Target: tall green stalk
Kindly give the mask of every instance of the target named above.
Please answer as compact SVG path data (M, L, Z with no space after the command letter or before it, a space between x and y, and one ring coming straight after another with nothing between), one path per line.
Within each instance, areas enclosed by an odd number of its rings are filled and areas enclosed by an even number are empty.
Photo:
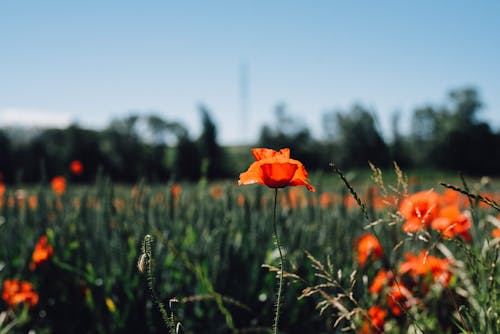
M280 261L279 266L279 284L276 305L275 317L274 321L273 332L274 334L278 334L278 328L280 313L280 309L282 296L283 284L283 276L284 264L283 257L280 245L279 237L277 231L276 221L277 211L277 195L279 189L275 188L274 204L273 221L273 225L275 241L278 249Z

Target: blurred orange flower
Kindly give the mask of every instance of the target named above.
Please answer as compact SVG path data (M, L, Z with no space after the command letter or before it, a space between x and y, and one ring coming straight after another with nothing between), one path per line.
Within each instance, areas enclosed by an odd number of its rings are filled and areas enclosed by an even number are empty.
M431 222L437 215L439 208L439 202L440 198L439 194L433 191L421 191L409 196L403 200L399 207L399 212L406 220L403 226L403 230L408 233L417 232L423 228L429 226Z
M4 183L0 181L0 197L4 195L5 193L6 188Z
M428 254L427 250L423 250L418 256L410 253L405 254L406 261L400 264L399 271L402 274L408 273L416 279L418 276L426 278L427 274L431 274L433 281L439 283L444 286L447 286L451 278L451 273L449 270L451 260L447 259L441 259Z
M180 195L182 188L180 184L178 183L173 183L171 187L171 193L174 198L178 198L179 194Z
M438 231L446 238L452 239L456 236L460 236L467 242L471 241L471 235L469 231L472 225L472 223L466 214L461 213L457 205L452 205L441 209L439 212L438 217L432 221L431 226L434 229Z
M255 184L256 183L265 185L271 188L282 188L288 186L304 186L311 191L315 191L314 187L309 184L307 171L301 162L290 158L290 150L287 148L277 151L265 148L253 148L252 153L256 161L252 164L246 172L240 174L238 184L241 185Z
M389 284L392 280L392 276L393 276L391 272L387 272L385 269L381 269L377 274L373 280L372 283L369 288L369 293L373 295L378 293L382 291L383 287Z
M211 187L210 188L210 193L211 197L215 199L218 198L222 197L224 195L224 191L222 187L218 186L213 186Z
M27 303L30 307L34 307L38 302L39 298L38 294L34 290L32 284L26 281L19 281L15 279L6 279L3 284L2 294L2 298L7 304L11 308L18 304L23 303Z
M47 236L44 235L40 237L35 246L35 248L32 254L32 261L30 264L30 269L33 270L38 266L52 257L54 252L53 247L49 244Z
M245 203L246 199L245 201L245 196L242 194L238 194L237 198L237 202L239 207L243 207Z
M66 179L62 176L57 176L53 178L51 182L51 186L54 192L55 193L59 195L60 195L64 193L66 189Z
M496 228L498 229L494 229L492 232L492 236L495 238L500 238L500 228Z
M38 204L38 197L35 195L33 194L29 196L29 200L28 201L30 209L35 210L37 208Z
M459 205L460 193L452 189L447 188L443 193L441 197L440 201L443 206L455 205Z
M330 193L326 192L322 192L320 196L320 206L323 208L330 208L334 203L334 195Z
M375 260L383 256L383 251L381 246L378 240L374 235L370 234L364 234L359 238L357 242L358 258L358 262L361 267L364 266L368 258Z
M408 309L411 305L411 301L415 302L411 293L402 283L398 283L394 282L391 286L388 294L387 295L387 303L392 313L396 316L401 316L405 310L402 309Z
M383 333L383 330L385 322L385 318L387 315L387 311L380 307L374 304L368 311L368 315L369 319L368 319L363 323L363 327L361 329L358 333L363 334L374 334Z
M81 175L83 172L83 164L78 160L72 160L70 164L70 171L75 175Z

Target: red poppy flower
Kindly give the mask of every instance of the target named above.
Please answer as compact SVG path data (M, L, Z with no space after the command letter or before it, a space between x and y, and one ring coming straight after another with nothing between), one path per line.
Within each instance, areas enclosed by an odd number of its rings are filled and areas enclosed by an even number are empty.
M406 261L400 264L399 271L402 274L408 273L411 276L416 280L419 276L425 278L429 273L433 282L439 283L443 286L447 286L451 278L451 273L449 269L451 261L448 259L441 259L428 254L424 249L418 256L410 253L405 254Z
M391 285L388 295L387 293L387 303L392 312L396 316L401 316L404 312L404 310L408 309L415 301L410 291L401 283L396 283L396 282Z
M381 246L378 240L374 235L370 234L363 234L359 239L357 243L358 257L358 262L361 267L364 266L368 258L375 260L383 256L383 251Z
M64 193L66 189L66 179L62 176L57 176L53 178L51 182L51 186L54 192L59 195Z
M365 320L362 327L358 333L359 334L376 334L383 333L384 326L386 317L388 312L382 308L374 304L368 311L368 319Z
M32 255L32 261L30 264L30 269L34 270L37 266L46 261L52 257L54 251L52 246L49 244L47 236L43 235L39 239L35 246L35 248Z
M70 164L70 169L71 173L75 174L76 175L81 175L83 172L83 167L82 163L78 160L72 160Z
M444 208L439 211L439 216L431 222L431 227L438 231L446 238L451 239L458 235L462 237L467 242L471 241L471 235L469 231L472 225L472 223L466 214L461 213L457 205L452 205Z
M496 228L498 229L494 229L492 232L492 236L495 238L500 238L500 228Z
M440 198L439 194L433 191L421 191L409 196L403 200L399 208L399 211L406 220L403 226L403 231L410 233L417 232L423 228L429 226L431 222L437 215L439 208L439 202Z
M241 185L255 184L256 183L265 185L271 188L282 188L288 186L304 186L311 191L315 191L314 187L309 184L307 171L301 162L290 158L290 150L287 148L277 151L265 148L255 148L251 150L256 161L252 164L246 172L240 174L238 184Z
M11 308L18 304L23 303L27 303L30 307L34 307L38 303L39 297L37 293L35 292L31 283L24 281L19 281L15 279L6 279L3 284L2 294L2 298L7 304Z
M181 192L182 188L180 184L178 183L173 183L171 187L171 193L174 198L178 198Z
M379 293L383 288L385 286L392 282L392 278L393 276L391 272L387 272L386 270L382 269L381 268L373 280L369 288L369 293L372 295Z

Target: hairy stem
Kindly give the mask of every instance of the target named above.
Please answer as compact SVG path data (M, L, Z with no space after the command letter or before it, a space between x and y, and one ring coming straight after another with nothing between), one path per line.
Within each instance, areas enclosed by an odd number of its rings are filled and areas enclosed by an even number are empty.
M279 276L278 291L276 305L275 316L273 328L273 333L278 334L278 328L280 313L281 302L283 289L283 278L284 264L283 257L276 225L277 199L277 193L279 189L275 188L274 202L273 221L273 225L275 241L278 249L280 261L279 266Z

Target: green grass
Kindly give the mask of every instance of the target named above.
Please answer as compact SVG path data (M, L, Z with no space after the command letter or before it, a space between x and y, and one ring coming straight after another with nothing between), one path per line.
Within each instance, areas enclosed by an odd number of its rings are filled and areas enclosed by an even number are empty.
M0 244L0 283L9 278L28 280L34 284L40 296L39 304L29 312L29 319L15 329L20 333L33 329L38 333L148 333L167 332L162 316L153 302L145 275L136 268L145 235L152 235L152 286L160 301L182 326L185 333L265 332L270 330L273 320L273 308L276 285L275 273L263 268L262 264L277 265L277 255L272 235L273 191L263 186L238 187L235 180L215 183L183 184L179 198L172 198L170 185L113 185L108 179L101 179L93 185L69 187L64 195L57 197L49 188L37 185L25 188L24 201L7 199L19 196L16 188L8 188L1 207ZM305 205L297 207L279 205L277 227L285 253L287 271L301 277L303 282L289 277L285 289L280 329L281 333L335 333L341 329L332 325L339 315L332 307L322 314L315 308L321 297L297 299L305 287L322 282L305 251L323 263L331 262L332 274L342 269L344 276L340 283L349 284L349 274L358 268L357 281L354 291L362 306L368 308L371 302L362 276L373 277L377 267L359 270L353 248L356 240L365 230L366 222L359 207L346 208L342 199L348 192L342 182L333 172L309 175L317 189L317 193L301 192ZM466 247L477 259L482 257L481 249L492 228L485 219L496 212L490 209L473 209L478 220L474 227L474 244ZM432 188L441 191L439 181L460 185L460 178L451 174L442 174L431 171L411 172L418 180L410 186L410 191ZM397 229L400 225L388 227L390 211L374 211L367 202L368 210L385 222L375 226L384 248L390 250L399 239L406 237ZM28 269L34 245L41 234L47 234L56 254L50 261L34 271ZM363 198L371 175L368 170L345 172L346 177ZM324 209L317 204L323 191L337 194L337 202ZM393 261L405 251L419 249L423 243L415 238L391 255ZM462 260L465 253L456 244L446 244ZM395 183L394 171L383 173L388 183ZM37 208L29 208L28 201L33 194L38 200ZM223 189L216 198L211 195L212 186ZM471 313L470 326L483 324ZM489 271L481 270L479 279L487 280ZM476 180L471 180L471 188L482 190ZM488 289L478 294L487 303ZM279 191L280 197L294 190L284 189ZM339 287L327 290L332 295L337 295ZM14 319L22 310L16 310L8 319ZM7 306L0 304L0 312L7 310ZM474 272L464 271L465 279ZM116 308L109 306L110 299Z

